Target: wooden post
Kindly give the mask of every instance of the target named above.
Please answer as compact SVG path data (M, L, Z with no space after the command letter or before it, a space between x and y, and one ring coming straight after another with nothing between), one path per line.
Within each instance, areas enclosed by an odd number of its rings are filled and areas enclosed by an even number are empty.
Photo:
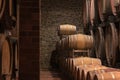
M19 17L19 80L39 80L39 74L40 70L39 65L39 53L40 55L39 50L39 9L40 11L39 6L39 0L20 0Z

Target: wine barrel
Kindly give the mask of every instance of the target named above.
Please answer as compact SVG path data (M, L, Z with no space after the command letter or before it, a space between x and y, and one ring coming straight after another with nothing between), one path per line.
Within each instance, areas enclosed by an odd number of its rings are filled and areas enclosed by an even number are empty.
M97 66L93 64L94 65L81 65L75 66L74 76L73 74L74 78L74 80L80 80L80 76L79 78L77 77L81 75L81 69L84 68L93 66Z
M68 36L68 47L71 49L77 49L75 50L81 49L79 50L85 49L89 49L93 47L93 37L91 36L86 35L82 34L75 34L77 35L72 35Z
M107 67L109 68L103 69L101 69L92 71L88 71L87 74L86 80L93 80L93 79L95 75L95 74L99 74L109 72L115 72L113 71L117 72L115 71L120 71L119 69L111 68Z
M100 20L103 21L105 20L107 16L112 14L111 3L111 1L109 0L98 0L98 8Z
M60 25L58 28L58 35L69 35L77 33L76 32L76 26L68 24L62 24L64 25Z
M68 72L68 76L71 76L72 71L71 73L72 69L72 59L74 58L68 58L68 65L67 63L68 67L67 66L68 70L67 68Z
M76 58L72 59L72 61L71 70L70 70L72 73L73 76L75 72L75 67L81 65L90 65L94 64L97 65L101 65L101 60L99 59L86 57L78 57L80 58Z
M16 12L17 6L17 1L15 0L9 0L9 15L12 17L13 21L16 17L17 11ZM13 18L14 18L14 19L13 20Z
M120 0L111 0L111 6L113 15L116 16L117 14L120 10Z
M66 43L67 45L66 38L63 38L59 41L58 48L60 48L60 50L65 50L67 48L66 45L67 47Z
M61 41L61 50L64 50L65 46L65 39L64 37Z
M64 68L64 72L67 76L68 74L68 59L65 59L65 62L64 65L65 63Z
M3 77L3 75L2 68L3 68L2 63L2 52L3 42L4 42L6 37L5 36L4 34L0 34L0 66L1 64L0 69L0 79L4 78Z
M64 64L62 65L63 69L67 70L66 69L66 59L63 58L62 63Z
M90 30L90 34L93 38L93 47L90 49L89 50L88 56L91 57L96 57L95 52L95 44L94 31L92 30Z
M74 76L73 74L74 78L74 80L79 80L78 77L80 74L81 76L80 72L79 68L80 70L81 68L89 66L90 65L78 65L80 66L75 66Z
M81 68L81 80L86 80L88 70L89 71L90 71L102 69L106 69L107 67L99 65L92 65L91 67Z
M1 60L1 72L2 78L4 78L6 80L11 80L12 73L13 59L13 53L11 40L7 37L6 38L4 34L0 34L0 42L3 44L0 45L1 47L0 46ZM1 36L2 36L2 37L1 38Z
M69 58L67 58L66 61L66 71L68 74L69 70Z
M60 50L61 48L61 39L58 43L57 49Z
M90 10L90 0L84 0L83 3L83 21L84 27L89 27L87 26L90 22L90 14L89 16L90 12L89 14Z
M68 37L64 37L66 38L63 38L63 48L62 46L63 50L65 50L69 49L68 44L69 44L68 41Z
M97 69L106 68L105 66L101 66L101 65L85 65L85 66L79 66L77 71L77 80L83 80L87 78L84 78L84 76L86 76L86 72L91 70L97 70ZM86 70L86 71L85 70ZM85 73L84 73L85 72Z
M12 43L13 53L13 60L12 73L12 79L16 79L18 77L19 65L19 60L18 49L18 45L17 38L13 37L10 37ZM54 50L54 52L55 52L55 51ZM54 61L54 63L55 63L55 62Z
M95 31L94 35L95 45L95 49L96 57L102 59L102 60L105 59L105 51L104 38L104 33L102 28L100 27L98 27Z
M95 1L93 0L91 0L91 4L90 11L90 20L93 27L94 24L94 20L95 22L94 18L95 20Z
M89 0L91 1L90 4L90 21L92 26L96 25L100 23L100 19L99 15L98 6L97 0Z
M86 65L88 64L89 66L91 64L102 65L101 60L96 58L84 57L80 57L76 58L73 58L72 61L72 69L73 67L74 66L83 65L87 64Z
M119 77L120 73L120 72L109 72L105 73L97 74L95 75L93 80L120 80L120 75Z
M71 77L72 77L72 60L74 59L78 59L76 58L67 58L67 66L68 76Z
M0 0L0 21L2 17L5 9L6 1L7 0Z
M91 65L80 65L78 66L77 67L75 76L75 80L81 80L81 68L85 68Z
M117 54L118 40L118 35L115 24L114 23L110 23L109 26L106 26L105 37L105 50L106 54L107 62L109 66L115 66L115 65L117 58Z

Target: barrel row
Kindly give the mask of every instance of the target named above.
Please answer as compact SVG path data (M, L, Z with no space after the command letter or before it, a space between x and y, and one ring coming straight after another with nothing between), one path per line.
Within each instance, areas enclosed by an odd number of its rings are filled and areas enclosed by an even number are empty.
M74 35L70 35L65 38L61 38L63 39L59 41L56 43L56 48L62 50L70 49L74 49L78 50L81 49L79 50L88 49L92 48L93 44L93 37L88 35L80 34L76 34Z
M120 59L119 51L120 53L120 40L119 35L120 37L120 30L119 32L120 26L120 0L84 0L83 3L83 15L84 29L84 33L87 34L91 34L91 31L94 39L93 53L95 54L95 57L100 58L103 62L107 62L108 63L104 63L106 64L110 66L111 66L115 67L116 65L120 60L119 57Z
M94 30L93 39L94 37L94 46L93 46L95 51L95 55L98 59L99 58L104 61L105 60L106 60L108 65L111 66L115 66L119 58L119 52L117 51L120 51L120 49L117 48L120 46L118 43L119 43L119 37L118 33L119 33L117 29L115 24L113 23L109 23L111 24L108 24L105 28L99 27Z
M68 58L63 60L65 61L61 61L60 66L61 64L60 68L63 73L71 79L74 80L118 80L120 79L119 74L120 76L120 69L113 68L109 67L103 66L100 59L87 57L78 57L76 58Z
M120 11L120 7L119 9L120 5L120 1L118 0L84 0L83 3L83 19L84 25L86 28L88 24L89 26L91 23L92 27L94 24L98 24L105 21L105 20L109 18L107 17L113 15L114 16L118 16L118 15Z

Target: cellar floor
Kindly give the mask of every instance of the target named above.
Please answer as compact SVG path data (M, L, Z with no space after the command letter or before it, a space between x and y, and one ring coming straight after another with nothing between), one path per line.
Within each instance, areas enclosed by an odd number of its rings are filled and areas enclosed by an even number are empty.
M60 71L54 70L40 70L40 80L68 80Z

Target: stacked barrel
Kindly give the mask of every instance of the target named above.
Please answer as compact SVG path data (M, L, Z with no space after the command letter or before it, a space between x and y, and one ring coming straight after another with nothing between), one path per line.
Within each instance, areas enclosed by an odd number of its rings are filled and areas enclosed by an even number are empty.
M120 26L120 0L84 0L83 3L83 16L84 30L84 34L77 34L76 29L77 28L73 25L60 25L60 27L58 29L58 35L61 36L59 41L56 44L56 50L59 55L57 61L58 59L59 66L63 73L64 72L70 79L77 80L120 80L119 74L120 76L120 70L112 67L119 67L117 66L120 60L120 37L120 30L119 32ZM75 57L70 55L74 55L74 51L72 50L89 50L93 56L87 55L83 57L83 55ZM66 35L64 38L63 35ZM102 66L105 65L107 66Z
M101 27L97 27L94 32L91 28L91 32L95 34L88 35L84 34L74 34L76 33L75 26L66 24L68 25L61 25L59 29L58 27L58 31L59 35L67 35L64 37L60 38L60 39L56 44L56 49L58 56L58 58L56 58L57 62L59 65L60 70L67 76L71 79L74 80L106 80L118 80L120 79L119 74L120 76L120 70L118 69L105 66L104 67L101 60L104 59L106 55L103 53L102 53L103 48L105 48L105 44L103 35L102 37L104 31L103 30ZM74 54L73 50L89 50L93 48L94 47L96 51L96 53L95 53L97 58L94 58L88 55L83 57L83 55L75 57L74 57L70 55L74 55L73 52ZM72 26L73 28L74 26L74 30L72 30ZM113 24L109 24L112 25L113 27ZM107 41L106 44L108 45ZM100 45L95 45L98 44ZM71 29L69 29L70 27ZM116 37L115 35L114 37Z
M96 58L84 57L77 57L79 58L75 58L69 59L66 63L67 67L62 69L66 69L63 71L67 73L66 74L71 78L69 79L76 80L118 80L120 79L119 74L120 76L120 69L112 68L104 66L101 64L101 60ZM68 66L67 64L68 62Z
M58 60L61 66L62 67L66 66L64 65L67 60L68 62L67 58L73 57L73 52L74 54L73 50L87 50L92 48L93 44L93 37L91 35L79 34L75 34L77 33L76 30L76 26L68 24L63 24L65 25L60 25L58 28L58 35L61 36L65 35L65 37L60 38L60 39L56 44L56 51L57 51L59 55L59 59Z
M112 68L104 66L102 64L100 59L87 57L79 57L75 58L66 58L66 60L65 60L63 65L59 65L62 66L61 71L68 77L72 80L103 80L101 79L106 80L118 80L120 79L119 74L120 76L120 69Z
M96 58L84 57L77 57L75 58L65 58L67 59L63 61L63 64L60 64L61 70L70 80L118 80L120 79L119 74L120 76L120 69L112 68L104 66L102 64L101 60Z
M120 26L120 0L84 0L83 7L83 13L84 31L85 34L92 34L95 42L94 47L95 58L96 57L101 59L103 63L109 66L115 67L120 60L119 57L120 59L119 51L120 53L120 42L119 44L120 39L119 36L120 36L119 32Z
M93 37L91 35L79 34L75 34L76 32L76 26L72 25L64 24L66 25L60 25L60 27L58 29L59 36L62 35L66 35L66 36L61 38L56 44L56 48L57 52L59 55L57 59L59 64L59 66L62 72L66 74L70 78L74 79L78 79L79 76L77 75L79 74L78 71L78 66L81 66L82 67L86 65L87 67L87 65L91 65L92 66L93 64L97 65L101 65L101 63L100 59L97 59L85 57L81 57L81 56L77 57L69 56L74 54L73 50L87 50L92 48L93 46Z
M88 49L92 47L93 45L93 37L91 36L80 34L76 34L74 35L70 35L65 38L61 39L58 43L58 48L62 49L60 50L71 49L77 49L75 50L82 49Z

